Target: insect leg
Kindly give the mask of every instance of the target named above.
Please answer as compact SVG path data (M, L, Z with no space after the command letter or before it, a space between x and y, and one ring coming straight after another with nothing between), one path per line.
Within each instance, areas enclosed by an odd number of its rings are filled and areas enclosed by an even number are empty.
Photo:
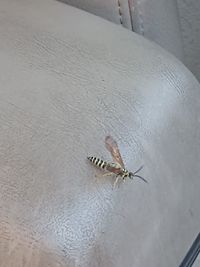
M111 176L114 174L110 172L106 172L108 173L96 175L94 176L98 179L95 179L96 181L100 178L107 176Z
M101 176L105 177L103 176L110 176L114 174L110 172L107 173L106 173Z
M117 174L116 177L113 187L114 190L120 178L119 174L118 176Z
M99 178L107 176L110 176L114 174L110 172L106 172L108 173L97 175L95 175L95 177L99 177Z
M123 174L122 178L125 183L125 178L128 176L125 174Z

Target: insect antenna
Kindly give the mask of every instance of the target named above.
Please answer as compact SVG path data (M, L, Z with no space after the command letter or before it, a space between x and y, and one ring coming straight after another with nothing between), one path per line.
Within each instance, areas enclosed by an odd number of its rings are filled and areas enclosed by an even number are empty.
M133 178L133 177L137 177L144 181L146 183L148 183L146 179L145 179L141 176L137 174L143 167L143 165L133 173L130 173L130 178L134 179Z
M143 169L144 166L143 165L133 173L133 175L137 174L141 169Z
M139 175L134 175L132 176L137 177L141 179L146 183L148 183L148 181L141 176Z

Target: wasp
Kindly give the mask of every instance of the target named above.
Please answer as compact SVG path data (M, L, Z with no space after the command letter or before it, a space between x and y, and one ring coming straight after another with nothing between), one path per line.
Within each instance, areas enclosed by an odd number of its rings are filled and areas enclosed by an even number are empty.
M119 148L117 143L112 136L106 136L105 141L105 145L107 149L111 154L114 161L115 162L107 162L99 158L95 157L88 157L88 160L94 164L96 166L106 171L108 171L102 176L107 176L115 174L116 175L116 179L114 184L114 188L118 182L120 178L124 181L127 177L131 179L135 177L139 178L145 182L147 183L147 182L144 178L139 175L138 176L138 172L144 167L142 166L134 172L131 172L126 169L121 156Z

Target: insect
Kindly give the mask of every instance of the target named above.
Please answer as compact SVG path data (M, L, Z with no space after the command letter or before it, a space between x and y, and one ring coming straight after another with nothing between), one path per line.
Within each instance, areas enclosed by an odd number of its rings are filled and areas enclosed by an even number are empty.
M116 179L114 184L114 188L115 187L120 177L123 181L124 180L128 177L128 178L132 179L135 177L141 178L144 182L148 183L147 182L144 178L139 175L138 176L138 172L144 167L142 166L137 170L135 172L131 172L126 169L121 156L117 143L113 138L112 136L107 136L105 139L105 144L107 149L111 154L114 161L115 162L107 162L99 158L95 157L88 157L88 160L94 164L96 166L106 171L108 171L102 176L107 176L115 174L116 175Z

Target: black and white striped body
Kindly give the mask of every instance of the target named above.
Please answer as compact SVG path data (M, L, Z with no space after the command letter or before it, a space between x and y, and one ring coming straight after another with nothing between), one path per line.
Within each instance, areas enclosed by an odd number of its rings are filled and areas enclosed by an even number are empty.
M104 170L106 170L112 173L118 175L116 176L121 176L123 179L130 176L130 175L129 171L128 171L120 166L118 163L108 163L96 157L88 157L88 160L94 164L96 166Z
M91 162L96 166L102 169L106 170L107 164L108 163L98 158L94 157L88 157L88 160Z

